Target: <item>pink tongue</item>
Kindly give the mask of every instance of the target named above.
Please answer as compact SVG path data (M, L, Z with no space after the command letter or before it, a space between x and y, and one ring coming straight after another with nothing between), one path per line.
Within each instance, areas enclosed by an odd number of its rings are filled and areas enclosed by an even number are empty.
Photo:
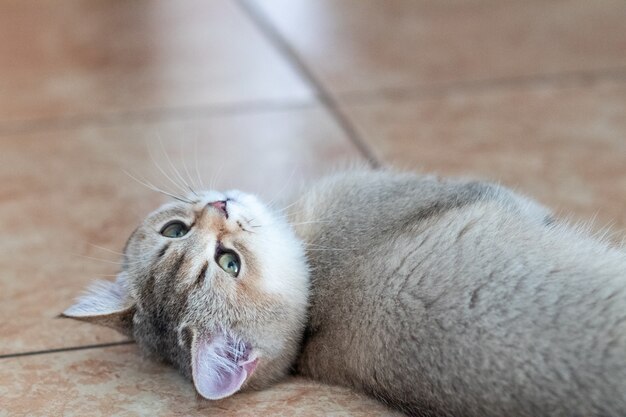
M202 336L198 336L195 341L192 351L192 373L195 386L199 394L208 399L215 400L227 397L237 392L246 380L254 371L258 362L257 358L238 364L234 364L222 353L225 351L227 340L221 335L210 339Z

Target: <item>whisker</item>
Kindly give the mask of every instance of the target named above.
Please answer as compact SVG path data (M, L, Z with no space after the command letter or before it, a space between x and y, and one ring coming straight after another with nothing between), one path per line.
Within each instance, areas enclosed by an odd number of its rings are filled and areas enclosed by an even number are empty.
M214 190L214 188L215 190L218 182L219 182L219 178L221 175L225 163L226 162L222 161L221 162L216 173L214 174L212 179L210 183L210 189Z
M179 184L170 177L165 171L157 162L153 153L150 147L148 145L148 152L151 160L154 165L169 182L184 193L186 193L186 190ZM159 135L159 139L160 141L160 137ZM158 132L157 135L158 137Z
M96 245L89 242L87 242L87 244L93 247L109 252L117 255L126 256L124 253L119 252L109 249L108 248Z
M122 171L127 175L136 181L140 184L154 191L168 196L182 202L189 204L193 204L193 202L183 197L180 197L159 188L155 186L151 183L146 180L142 181L137 178L124 169L122 167Z
M290 204L280 209L277 209L278 212L284 212L291 207L297 204L302 199L300 198Z
M315 220L313 221L309 221L293 223L289 222L288 224L293 227L294 226L304 225L309 224L315 224L330 223L333 221L331 220ZM275 224L273 223L266 223L268 224L260 225L251 225L252 227L271 226Z
M271 207L273 202L277 200L276 199L280 197L285 190L290 184L297 169L298 168L294 167L291 172L288 178L283 185L279 191L275 193L274 197L268 202L267 201L266 205Z
M195 168L200 188L203 189L205 188L200 173L199 167L198 148L198 137L199 133L197 133L195 137L195 143L194 147L195 147L194 151L195 157Z
M307 251L355 251L358 249L352 248L308 248Z
M332 213L328 213L328 215L324 217L321 217L315 220L324 221L331 221L336 220L339 216L340 215L346 213L348 213L352 210L349 208L343 208L345 209L337 210L333 210ZM308 209L305 207L300 210L295 212L288 213L287 218L288 221L291 216L293 218L306 211ZM292 224L294 223L289 223Z
M97 261L105 263L113 264L118 265L122 265L125 263L121 261L115 261L97 258L84 255L77 254L76 256L82 257L83 258Z
M131 262L124 262L122 261L118 263L119 262L110 261L102 259L86 257L84 256L80 256L87 259L98 261L101 262L108 264L117 264L120 268L127 267L143 266L145 264L150 261L149 259L145 259L141 260L138 259Z
M332 250L357 250L357 248L349 248L351 247L345 248L339 248L329 247L327 246L303 242L304 246L312 247L317 249Z
M303 246L304 246L309 250L326 250L343 251L341 250L352 251L356 250L359 248L345 247L338 248L312 243L306 242L302 242Z
M342 247L340 248L327 246L310 242L300 241L300 243L304 246L306 250L321 250L344 251L353 251L358 250L358 248L350 247ZM262 244L264 242L271 243L275 243L278 241L275 239L270 239L266 237L260 237L255 239L259 240Z
M181 145L180 149L181 153L181 162L183 166L184 171L189 182L188 187L193 194L198 197L199 197L198 193L192 188L196 186L192 177L189 172L184 156L185 155L183 143L181 140Z
M184 185L183 189L187 188L193 192L195 195L195 192L182 176L179 171L173 163L163 144L162 138L161 138L160 134L157 133L161 149L167 161L173 172L178 178L182 183Z
M134 262L130 263L126 262L128 264L132 264L141 263L146 261L150 261L151 257L150 255L138 256L134 256L120 252L115 251L98 245L93 244L89 242L86 242L88 245L110 253L124 257L126 259L132 260ZM85 256L81 255L77 255L80 256ZM107 261L109 260L103 259Z
M110 264L114 264L120 266L126 265L130 266L142 264L150 259L149 257L143 258L137 258L131 262L119 261L115 261L111 260L92 257L80 254L76 254L74 255L83 258L101 262Z
M295 226L309 224L329 223L333 222L330 220L318 220L316 221L307 221L295 223L288 223L292 226Z

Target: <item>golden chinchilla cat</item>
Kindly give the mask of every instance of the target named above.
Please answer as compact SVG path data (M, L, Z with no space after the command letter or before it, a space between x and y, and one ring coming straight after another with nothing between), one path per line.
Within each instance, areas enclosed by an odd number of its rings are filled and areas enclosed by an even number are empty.
M125 251L124 266L116 283L99 282L64 315L111 326L133 336L144 350L172 363L193 380L198 392L208 399L222 398L245 388L261 388L285 375L293 364L299 373L322 381L354 387L414 416L626 416L626 253L556 220L544 207L507 189L490 183L453 180L388 171L353 171L324 179L305 192L292 207L292 226L253 197L239 192L198 193L163 207L148 216L130 238Z

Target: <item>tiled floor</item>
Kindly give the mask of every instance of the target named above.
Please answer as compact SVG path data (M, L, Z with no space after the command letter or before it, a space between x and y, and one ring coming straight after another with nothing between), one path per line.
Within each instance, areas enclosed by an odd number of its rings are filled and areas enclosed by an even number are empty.
M168 185L153 161L168 169L170 163L219 188L236 186L282 202L303 182L354 161L448 174L492 178L532 195L574 220L596 218L597 227L614 224L619 239L626 224L626 4L620 0L532 0L524 2L497 0L196 0L168 1L8 0L0 3L0 231L0 416L27 415L391 415L385 407L347 390L293 378L264 392L242 394L217 403L198 399L191 385L168 368L142 359L134 346L113 331L55 318L92 278L116 273L117 254L139 218L163 200L129 177L146 178Z

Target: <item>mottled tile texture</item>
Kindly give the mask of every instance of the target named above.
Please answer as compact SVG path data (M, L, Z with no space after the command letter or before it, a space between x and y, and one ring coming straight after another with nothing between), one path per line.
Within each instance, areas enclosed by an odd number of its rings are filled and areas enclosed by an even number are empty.
M460 92L418 99L382 100L368 104L350 106L348 111L375 155L396 166L449 175L468 176L496 180L534 197L554 209L558 214L576 221L596 219L596 229L611 225L618 230L626 229L626 114L626 83L608 82L574 87L497 88L479 93Z
M428 86L476 81L611 70L626 68L626 2L619 0L572 0L568 1L556 0L431 0L427 1L405 0L251 0L289 40L316 75L338 95L386 90L402 90Z
M398 415L375 401L345 388L333 387L300 378L292 378L263 391L241 393L227 399L218 401L207 401L197 395L191 382L184 379L171 368L141 357L134 345L27 357L4 361L0 367L0 381L11 381L10 384L0 384L0 397L2 401L0 416L110 416L114 415L177 416L236 416L241 417L272 416L389 416Z
M126 173L169 190L180 193L158 169L157 165L171 177L176 178L170 163L191 182L227 189L236 187L258 193L267 201L273 200L278 207L287 205L286 200L304 181L320 175L342 161L359 158L357 153L329 117L317 107L305 110L271 111L260 114L223 116L207 119L79 129L3 137L0 158L0 178L4 179L0 199L0 229L10 233L11 239L0 239L0 262L3 266L0 311L0 355L4 354L123 340L121 336L110 330L54 317L64 310L89 282L98 277L109 278L118 271L119 253L140 219L164 201L163 197L138 183Z
M4 58L0 67L0 121L20 122L61 117L94 116L112 113L217 105L231 105L244 102L267 102L300 100L310 98L309 88L283 57L261 36L232 1L179 0L172 2L165 0L113 1L67 0L60 2L52 0L7 0L0 5L0 55Z
M126 339L112 331L56 317L94 277L112 278L118 269L119 253L138 220L165 200L123 172L174 189L155 163L172 177L172 164L194 183L253 191L279 208L308 180L371 155L378 164L442 174L490 178L527 193L576 221L596 218L596 228L612 224L619 241L626 226L626 3L621 0L468 0L193 0L169 1L9 0L0 2L0 338L0 416L183 415L269 416L388 416L394 413L375 401L346 389L291 377L266 391L245 393L217 402L205 401L170 367L142 358L134 344L106 346Z

